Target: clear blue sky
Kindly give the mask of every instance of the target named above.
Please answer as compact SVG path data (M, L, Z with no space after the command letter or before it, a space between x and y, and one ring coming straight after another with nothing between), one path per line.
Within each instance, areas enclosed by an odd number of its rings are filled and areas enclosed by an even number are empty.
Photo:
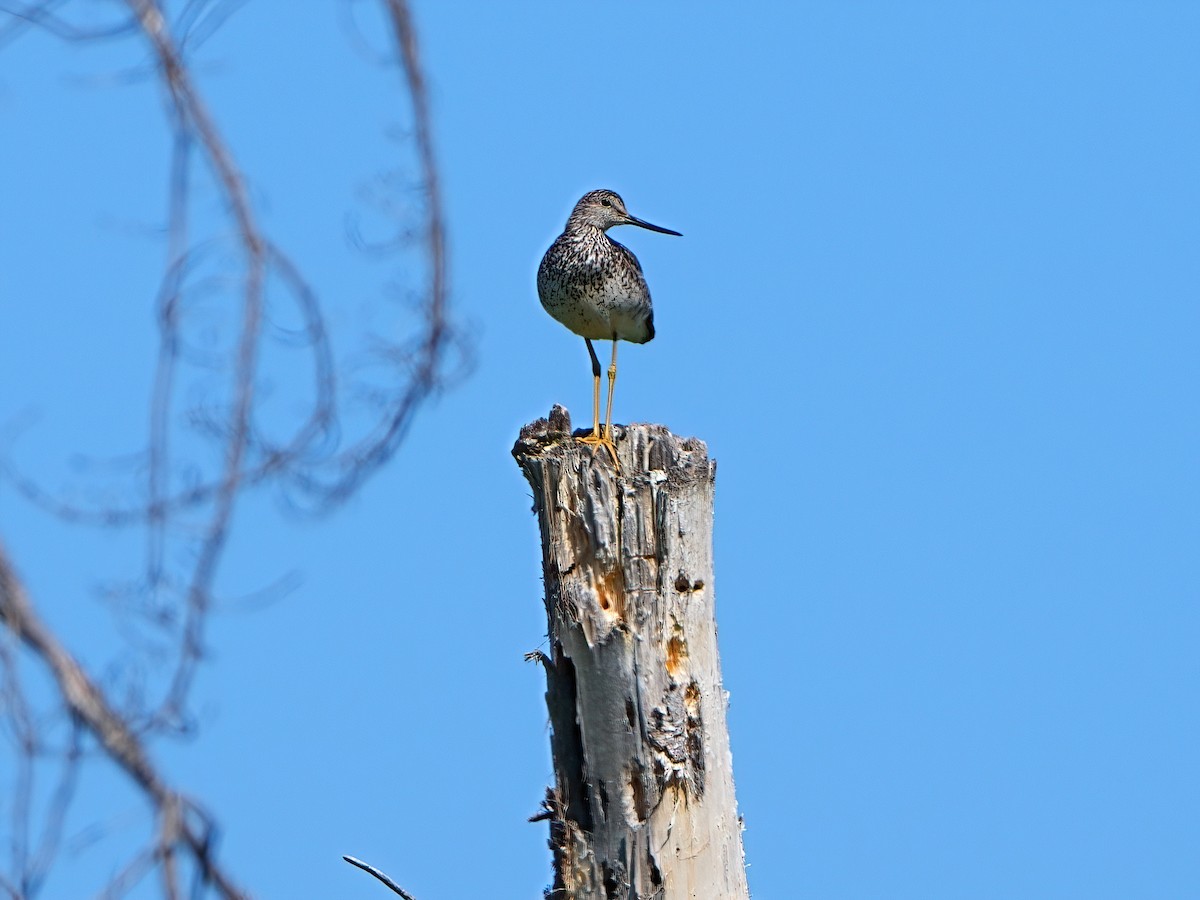
M580 193L601 186L620 191L632 213L685 234L615 233L641 256L655 299L657 339L623 351L615 419L657 422L704 439L718 461L716 543L718 619L751 888L757 898L1200 898L1200 652L1200 263L1200 4L803 2L735 12L730 4L416 4L448 207L454 303L474 337L474 371L424 414L396 463L331 520L295 521L264 495L242 509L220 587L242 595L295 571L300 587L266 608L232 608L217 621L196 699L204 730L195 742L156 751L167 771L224 822L222 858L261 897L382 898L383 888L339 860L349 852L381 865L421 900L536 897L551 877L545 826L527 824L551 775L542 673L521 658L543 640L539 552L527 489L508 453L519 426L560 401L586 420L591 384L584 344L541 311L533 284L536 264ZM79 482L74 460L131 453L142 445L154 348L152 310L163 245L146 230L162 219L167 138L156 91L95 78L142 60L140 46L71 47L34 33L0 50L0 430L37 415L12 452L51 488ZM241 9L199 52L203 89L245 168L266 225L302 265L337 320L386 286L388 262L366 263L344 238L357 190L396 159L387 132L405 121L393 73L367 64L348 32L343 3L256 4ZM97 588L138 571L141 537L91 533L47 520L0 483L0 528L36 599L92 667L110 664L113 626ZM76 809L75 829L103 820L110 836L65 858L46 897L88 897L144 828L143 806L96 762ZM386 45L365 3L356 5L366 42Z

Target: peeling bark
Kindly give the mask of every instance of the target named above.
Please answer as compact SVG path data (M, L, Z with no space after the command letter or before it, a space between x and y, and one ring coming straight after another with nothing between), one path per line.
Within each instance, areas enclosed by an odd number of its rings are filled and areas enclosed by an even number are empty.
M555 883L546 896L559 900L748 900L739 818L737 814L713 609L712 521L715 466L701 440L679 438L657 424L618 427L619 476L608 459L571 439L568 413L557 405L549 416L523 428L513 452L532 489L541 529L550 654L545 659L556 783L544 802L554 851Z

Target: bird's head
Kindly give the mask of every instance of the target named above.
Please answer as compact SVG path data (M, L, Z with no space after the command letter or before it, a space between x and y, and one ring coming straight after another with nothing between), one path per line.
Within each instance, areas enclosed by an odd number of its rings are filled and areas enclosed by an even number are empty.
M584 195L576 204L568 220L568 229L585 225L596 227L603 230L619 225L634 225L661 233L681 236L679 232L651 224L627 213L623 199L611 190L595 190Z

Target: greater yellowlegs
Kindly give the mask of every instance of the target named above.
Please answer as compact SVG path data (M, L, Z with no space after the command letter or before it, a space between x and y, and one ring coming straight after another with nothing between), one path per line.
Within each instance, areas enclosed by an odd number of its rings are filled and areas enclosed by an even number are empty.
M679 232L651 224L628 214L623 199L611 190L595 190L584 195L575 206L562 233L545 253L538 271L537 284L540 301L550 315L584 339L591 359L594 382L593 432L579 441L606 448L617 463L611 428L612 402L617 370L617 340L645 343L654 338L653 312L649 290L639 262L630 250L607 236L606 229L619 225L635 225L657 232L680 236ZM612 340L612 361L608 371L607 409L603 433L600 428L600 390L601 368L591 340Z

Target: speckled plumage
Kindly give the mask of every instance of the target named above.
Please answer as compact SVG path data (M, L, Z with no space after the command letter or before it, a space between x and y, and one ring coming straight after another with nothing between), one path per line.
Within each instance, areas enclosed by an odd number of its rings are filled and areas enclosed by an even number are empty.
M620 197L612 191L601 190L588 193L576 204L564 231L548 249L539 267L537 279L539 298L547 312L570 330L586 338L646 343L654 337L653 313L650 294L640 263L632 252L605 234L607 228L621 224L634 224L674 234L629 216Z
M593 433L578 439L594 446L605 446L619 470L611 423L613 390L617 373L617 341L645 343L654 338L653 312L649 290L638 260L630 250L608 237L605 231L612 226L628 224L672 235L680 234L629 215L620 196L606 189L586 193L573 208L565 229L544 255L538 270L537 285L542 306L560 323L584 338L592 364L593 380ZM601 433L599 413L601 368L591 340L613 340L612 362L608 370L608 400L605 428Z

